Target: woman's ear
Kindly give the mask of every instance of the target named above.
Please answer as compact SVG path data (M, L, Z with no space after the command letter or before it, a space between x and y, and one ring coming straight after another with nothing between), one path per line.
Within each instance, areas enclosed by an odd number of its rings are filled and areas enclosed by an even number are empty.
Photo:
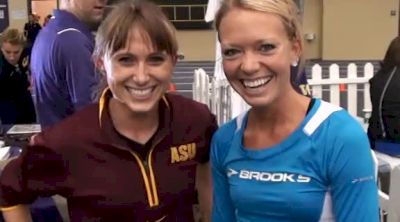
M98 70L101 74L105 74L105 69L104 62L103 58L99 57L97 57L97 56L93 58L96 70Z
M293 54L294 58L292 59L293 61L297 60L298 62L298 60L301 56L303 49L302 50L302 45L299 39L296 39L292 41L292 46Z
M174 67L177 63L179 58L177 57L180 55L173 55L172 58L172 60Z

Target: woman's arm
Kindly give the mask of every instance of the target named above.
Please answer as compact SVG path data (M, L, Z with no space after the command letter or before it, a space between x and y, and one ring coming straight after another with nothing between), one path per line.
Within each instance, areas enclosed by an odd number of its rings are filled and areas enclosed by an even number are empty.
M208 163L204 163L202 164L198 164L196 172L196 187L198 192L198 196L202 221L203 222L210 222L211 220L212 198L212 190L211 173L210 164Z
M31 203L39 196L50 196L59 193L64 187L66 179L68 175L65 169L65 161L62 156L55 151L47 147L41 134L33 137L30 145L24 148L21 154L16 158L7 163L1 173L0 182L0 209L7 220L12 222L19 221L31 221L29 209L25 204Z
M331 141L331 147L328 168L330 187L332 195L333 209L335 217L337 222L351 221L366 222L379 222L379 216L378 190L375 175L375 164L371 152L368 139L365 133L358 124L353 119L354 123L349 123L341 126L341 130L336 132ZM328 145L330 141L326 141Z

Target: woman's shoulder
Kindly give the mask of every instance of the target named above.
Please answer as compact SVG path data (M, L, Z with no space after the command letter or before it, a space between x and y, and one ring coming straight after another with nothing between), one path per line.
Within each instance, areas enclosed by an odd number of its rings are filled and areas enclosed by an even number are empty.
M316 100L317 107L313 109L308 121L305 125L303 131L308 135L318 134L320 132L327 132L323 135L332 136L346 134L353 131L356 132L363 132L361 124L358 120L347 111L341 107L324 101L319 99Z
M360 121L343 108L326 102L321 101L320 105L304 129L307 135L317 144L324 144L323 146L333 150L336 150L344 145L346 146L356 146L360 145L365 146L368 144L368 140L366 132L363 128Z
M42 131L42 135L46 141L52 144L75 143L83 138L96 132L100 130L99 123L99 108L98 104L91 104L86 107L63 120L53 126L47 128Z

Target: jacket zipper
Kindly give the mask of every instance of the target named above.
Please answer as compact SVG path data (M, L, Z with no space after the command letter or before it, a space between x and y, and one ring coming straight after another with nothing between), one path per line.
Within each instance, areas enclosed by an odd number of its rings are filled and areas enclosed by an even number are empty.
M156 145L162 140L160 139L152 146L145 160L142 159L135 151L129 150L129 152L133 155L137 162L141 171L144 182L147 195L148 201L150 207L155 207L159 205L159 199L156 185L155 178L152 166L152 154Z

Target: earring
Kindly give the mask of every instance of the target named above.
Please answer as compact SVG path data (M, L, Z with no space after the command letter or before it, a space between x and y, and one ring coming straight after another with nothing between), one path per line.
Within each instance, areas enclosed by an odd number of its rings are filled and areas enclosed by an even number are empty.
M293 61L291 65L294 67L298 66L298 59L294 60L296 61Z

